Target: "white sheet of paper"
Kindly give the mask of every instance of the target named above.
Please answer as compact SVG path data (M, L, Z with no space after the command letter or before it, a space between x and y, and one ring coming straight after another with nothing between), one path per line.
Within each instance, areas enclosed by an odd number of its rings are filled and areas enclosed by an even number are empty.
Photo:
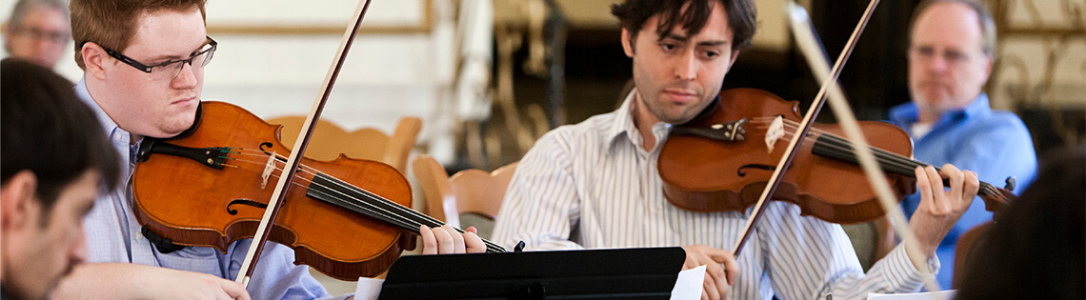
M937 300L941 299L948 300L954 299L956 295L956 290L945 290L947 291L915 293L897 294L888 294L870 293L867 299L870 300Z
M696 300L701 299L701 295L703 291L703 284L706 267L705 265L699 267L687 270L680 271L674 287L673 288L671 299L674 300L681 300L692 299Z
M383 279L376 279L372 278L360 277L357 284L354 299L359 300L373 300L377 299L380 293L382 285L384 281Z

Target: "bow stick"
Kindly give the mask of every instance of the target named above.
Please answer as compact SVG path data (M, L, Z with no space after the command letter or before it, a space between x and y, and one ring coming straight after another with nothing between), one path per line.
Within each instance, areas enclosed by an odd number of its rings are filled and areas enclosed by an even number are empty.
M838 101L830 101L837 104L831 104L836 114L843 119L841 123L849 137L861 135L853 116L850 124L844 120L853 115L844 100L839 88L834 84L844 64L847 60L855 46L856 42L861 34L878 4L879 0L871 0L863 15L854 30L832 69L824 80L821 88L804 118L797 128L782 158L776 167L753 210L753 216L749 218L744 230L744 234L736 243L732 253L737 257L750 234L753 226L765 211L765 203L778 187L784 171L790 164L796 153L796 146L802 143L811 127L814 118L818 113L826 99L827 92L831 84L835 87L834 96ZM881 203L887 211L896 211L897 215L892 215L901 219L892 219L899 227L905 224L903 215L899 210L895 210L890 190L881 171L874 162L873 156L866 142L862 137L856 141L858 156L866 156L867 163L861 163L879 198ZM916 251L905 251L911 253L910 258L925 277L929 279L928 283L932 288L939 289L930 276L931 272ZM906 239L906 247L916 247L915 237L907 230L903 235Z
M849 107L843 92L835 78L831 78L828 63L823 57L814 36L807 12L801 7L791 2L786 5L790 8L790 24L797 43L816 77L823 82L819 96L828 89L830 106L847 136L853 143L859 162L873 188L881 205L891 219L891 224L897 232L901 234L906 247L911 249L906 251L915 266L923 266L918 269L926 279L925 283L929 291L937 291L941 290L926 262L919 248L915 235L908 226L903 214L894 197L888 183L881 178L886 178L884 172L878 166L865 138L860 131L856 118Z
M279 179L254 237L254 241L250 246L236 281L247 287L256 264L270 233L267 229L269 225L274 223L283 201L287 194L286 190L291 187L287 182L295 176L299 163L298 159L305 151L314 129L314 125L320 117L329 96L332 88L346 58L347 53L353 43L354 39L371 0L362 0L355 12L351 23L344 34L334 60L326 76L321 88L320 96L315 102L301 129L302 133L296 141Z

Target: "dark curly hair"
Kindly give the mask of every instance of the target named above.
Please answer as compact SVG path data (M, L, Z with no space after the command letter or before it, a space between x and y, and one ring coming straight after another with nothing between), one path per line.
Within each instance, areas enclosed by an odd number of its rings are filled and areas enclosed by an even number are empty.
M49 211L62 190L88 170L98 171L105 188L111 189L118 184L121 165L117 151L109 141L94 111L76 95L73 84L50 70L32 63L9 58L0 61L0 85L3 91L0 101L2 148L0 157L3 185L18 172L29 170L37 176L38 184L35 192L45 212Z
M612 5L612 14L618 18L622 27L629 31L632 39L636 39L636 35L642 28L647 19L656 15L662 17L656 30L663 37L676 25L680 25L688 31L691 35L699 33L707 22L712 8L709 2L717 2L722 5L726 12L728 20L728 26L732 29L734 36L732 44L732 50L739 50L750 46L751 40L756 30L756 9L751 0L628 0L623 3ZM685 11L681 10L689 2L689 8Z

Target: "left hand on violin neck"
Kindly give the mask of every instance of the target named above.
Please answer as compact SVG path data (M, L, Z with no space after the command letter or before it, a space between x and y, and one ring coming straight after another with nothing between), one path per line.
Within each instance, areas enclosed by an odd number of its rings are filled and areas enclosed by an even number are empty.
M910 220L909 225L917 237L919 248L927 258L934 256L936 249L950 230L970 206L978 192L979 184L977 174L971 171L963 171L950 164L946 164L941 168L941 173L931 166L923 168L917 167L915 171L917 180L917 189L921 195L921 199L916 211ZM949 186L944 187L943 180L944 175L949 181Z

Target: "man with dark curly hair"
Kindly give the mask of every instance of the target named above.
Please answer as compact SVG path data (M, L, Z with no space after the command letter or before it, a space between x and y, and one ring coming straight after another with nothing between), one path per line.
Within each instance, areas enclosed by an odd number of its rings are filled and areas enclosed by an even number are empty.
M3 91L0 101L0 119L3 142L0 151L2 175L0 186L0 299L45 299L65 276L86 259L87 252L82 222L93 206L100 187L114 187L119 180L119 159L103 133L92 110L78 99L71 87L72 83L42 66L24 60L4 59L0 64L0 87Z
M687 255L684 268L707 266L702 298L713 299L824 299L831 293L834 299L862 299L870 292L894 293L919 291L924 279L917 267L938 270L938 260L934 258L935 247L973 199L978 187L976 174L945 165L942 175L950 178L950 190L946 192L935 168L916 169L922 202L909 224L920 240L918 247L927 261L913 262L901 244L865 274L846 235L839 225L802 215L798 206L778 201L770 202L747 242L743 254L735 258L729 250L743 233L750 211L706 213L681 210L665 200L657 167L661 143L667 138L671 125L686 123L718 101L723 80L738 55L750 42L756 27L754 4L749 0L629 0L612 7L622 26L622 44L626 55L632 58L635 87L618 110L591 118L579 124L557 128L540 139L519 164L502 205L494 232L495 242L507 245L523 240L529 249L561 249L683 246Z

